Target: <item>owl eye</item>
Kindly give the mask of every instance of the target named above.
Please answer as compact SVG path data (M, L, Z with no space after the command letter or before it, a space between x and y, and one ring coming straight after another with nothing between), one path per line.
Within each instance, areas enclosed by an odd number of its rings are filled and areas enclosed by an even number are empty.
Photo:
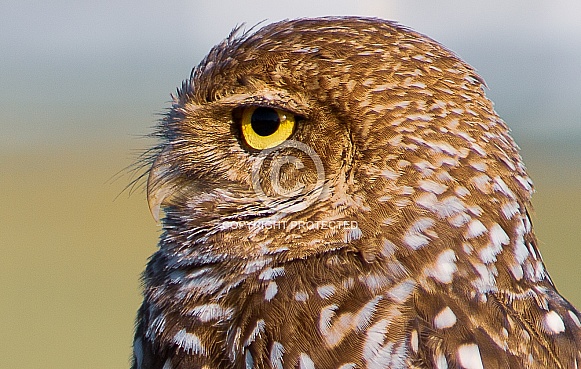
M278 109L267 107L248 107L243 110L241 118L241 129L242 135L246 143L253 149L261 150L277 146L290 137L294 130L296 119L295 115L289 112Z

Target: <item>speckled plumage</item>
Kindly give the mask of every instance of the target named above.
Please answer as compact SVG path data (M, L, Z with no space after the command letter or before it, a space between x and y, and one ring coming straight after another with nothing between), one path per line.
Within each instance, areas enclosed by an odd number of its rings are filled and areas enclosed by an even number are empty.
M433 40L393 23L376 19L347 17L291 20L269 25L254 33L230 37L214 48L184 83L157 134L163 139L149 175L148 196L153 211L165 210L159 247L144 272L145 298L138 315L132 369L257 368L344 369L367 368L576 368L581 358L580 313L556 292L541 259L528 213L532 186L508 129L484 94L482 78L469 66ZM245 146L235 119L237 108L259 105L283 110L300 118L290 139L312 148L324 165L323 186L319 188L315 162L305 152L289 146L279 151L300 159L304 167L281 166L281 186L305 185L305 190L288 198L276 198L268 168L274 161ZM258 197L251 180L257 166L269 202Z

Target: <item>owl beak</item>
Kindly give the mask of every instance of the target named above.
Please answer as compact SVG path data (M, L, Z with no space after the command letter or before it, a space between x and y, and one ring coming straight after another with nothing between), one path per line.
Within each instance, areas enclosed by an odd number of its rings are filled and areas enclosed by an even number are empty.
M147 198L150 211L156 223L159 223L160 217L161 207L165 204L165 200L174 192L174 186L171 185L171 167L168 160L169 152L169 148L165 148L157 157L152 166L149 172L147 184Z

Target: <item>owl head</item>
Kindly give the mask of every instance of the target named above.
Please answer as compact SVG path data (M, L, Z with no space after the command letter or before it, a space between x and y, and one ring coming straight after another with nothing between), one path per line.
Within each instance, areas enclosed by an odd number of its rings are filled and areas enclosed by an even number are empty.
M521 261L501 252L512 236L521 237L530 228L526 211L532 188L512 139L484 93L484 83L474 70L445 48L425 36L390 22L349 17L345 18L302 19L269 25L254 33L233 32L225 41L213 48L178 91L171 109L157 130L162 142L149 174L148 197L153 214L165 211L164 227L167 244L208 259L253 258L269 253L287 261L341 248L359 253L366 259L404 257L410 269L453 245L451 257L457 258L459 252L483 265L504 257L502 272L508 281L524 276Z

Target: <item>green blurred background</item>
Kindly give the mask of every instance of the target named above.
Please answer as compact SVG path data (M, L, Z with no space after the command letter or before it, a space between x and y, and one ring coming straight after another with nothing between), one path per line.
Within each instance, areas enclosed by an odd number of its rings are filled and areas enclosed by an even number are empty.
M581 48L581 4L576 0L549 2L536 1L436 2L369 0L357 5L355 1L223 1L215 4L186 1L41 1L0 2L0 317L0 368L128 368L134 316L140 302L139 276L155 246L159 229L149 214L143 191L123 191L132 178L124 169L153 141L143 138L168 106L169 96L206 52L237 24L244 22L251 25L265 19L269 22L286 18L335 14L358 14L394 19L440 41L477 68L487 82L498 112L510 124L536 186L534 223L545 262L560 292L581 308L580 272L581 202Z

